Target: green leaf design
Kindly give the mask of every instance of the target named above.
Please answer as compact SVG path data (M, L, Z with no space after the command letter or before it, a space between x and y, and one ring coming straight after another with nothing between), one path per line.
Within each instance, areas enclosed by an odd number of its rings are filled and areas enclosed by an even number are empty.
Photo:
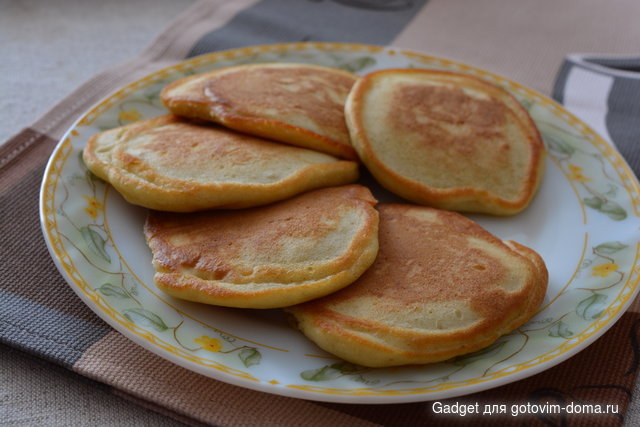
M601 197L595 196L593 197L587 197L583 199L586 205L594 209L604 213L612 219L618 221L623 220L627 217L627 213L620 205L615 202L603 198Z
M351 363L342 361L343 362L338 362L331 365L332 368L335 369L339 370L344 373L347 374L359 371L361 368L358 366Z
M365 68L373 66L376 64L376 60L372 57L363 57L357 58L351 61L340 64L338 67L351 72L357 72Z
M334 379L346 374L350 374L357 371L359 368L355 365L345 362L341 362L330 365L327 365L321 368L311 370L303 371L300 375L302 378L308 381L326 381Z
M86 172L86 180L91 184L99 183L103 183L104 181L92 172L91 171L87 169Z
M570 327L563 321L559 321L549 328L549 336L554 337L558 337L567 338L572 337L574 333L568 329Z
M592 320L596 319L600 317L605 307L606 295L594 293L594 294L587 298L581 301L576 308L576 313L582 318L586 320Z
M611 219L618 221L626 219L627 215L626 211L617 203L610 201L608 201L602 205L600 209L603 213L607 214Z
M139 294L137 286L135 284L131 284L129 289L127 289L130 295L134 296L138 296Z
M80 174L76 173L75 173L67 177L67 181L70 185L74 186L76 182L80 181L84 181L84 176Z
M121 288L110 283L106 283L96 289L106 296L113 296L122 299L130 298L129 294Z
M80 227L80 231L84 241L91 250L93 252L108 262L111 262L111 258L105 249L105 245L106 241L101 235L94 230L88 226Z
M454 358L451 362L455 365L461 366L465 366L478 360L483 359L489 358L501 352L502 348L506 345L506 341L498 341L500 342L495 342L491 345L485 348L467 355L462 356Z
M571 144L564 140L554 135L548 134L543 134L543 138L548 148L552 151L554 151L560 154L569 155L569 156L574 155L575 149Z
M595 247L594 250L598 253L609 255L611 255L619 251L628 247L628 246L618 241L609 242L603 243Z
M152 327L159 332L163 332L169 328L160 317L156 314L147 310L140 308L135 308L131 309L124 310L123 314L128 320L132 322L143 326Z
M524 98L519 100L520 104L522 105L525 110L530 111L534 104L534 102L533 101L529 99Z
M262 355L257 349L252 347L253 348L247 348L242 350L238 355L240 359L247 368L251 366L259 364L261 361Z
M79 150L78 154L79 165L80 163L81 168L86 170L86 165L84 161L83 152L83 150Z
M160 97L160 90L158 90L143 95L145 99L149 102L151 102L156 99L159 99Z
M329 365L328 365L321 368L310 370L303 371L300 375L304 380L311 381L325 381L329 380L334 379L342 375L340 371L334 369Z
M608 190L603 194L611 197L615 197L618 193L618 188L617 186L612 184L608 184Z
M599 210L600 210L601 206L605 203L605 200L601 198L597 197L587 197L583 199L583 200L586 205L594 209Z

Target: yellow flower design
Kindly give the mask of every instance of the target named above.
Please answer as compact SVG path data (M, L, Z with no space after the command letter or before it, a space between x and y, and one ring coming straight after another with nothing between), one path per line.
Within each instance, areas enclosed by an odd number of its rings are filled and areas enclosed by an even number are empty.
M592 275L597 276L603 277L607 277L609 274L618 270L618 265L614 263L608 263L604 264L601 264L593 267L592 271Z
M569 163L568 167L571 173L571 174L569 178L576 181L580 182L584 182L591 181L591 179L583 174L582 172L582 168L578 166Z
M141 119L142 118L142 114L136 110L135 109L131 109L129 110L124 110L119 113L119 119L123 121L134 122Z
M213 338L206 336L202 336L193 340L198 344L199 344L201 348L212 352L219 352L222 348L222 344L219 339Z
M99 210L103 209L102 208L102 203L98 202L96 198L90 196L84 195L83 196L87 201L87 206L84 210L91 218L95 220L97 218Z

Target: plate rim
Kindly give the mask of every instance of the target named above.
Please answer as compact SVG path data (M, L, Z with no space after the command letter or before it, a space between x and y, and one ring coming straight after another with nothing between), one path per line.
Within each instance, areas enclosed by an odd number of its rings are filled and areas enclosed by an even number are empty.
M587 337L559 355L518 372L517 379L508 373L496 379L489 379L472 384L441 390L389 395L380 393L359 395L351 393L327 392L310 389L323 387L295 388L290 386L280 387L263 382L230 375L216 369L212 369L183 358L178 358L166 349L156 346L152 341L135 331L136 326L122 321L101 309L81 288L64 265L56 250L47 222L46 201L46 190L52 185L48 181L66 143L71 146L69 139L74 129L119 101L121 96L139 89L146 81L160 80L191 65L211 63L237 55L241 56L249 52L310 50L329 51L338 49L353 52L396 52L409 57L439 61L446 65L455 64L463 70L472 70L480 75L507 82L535 99L540 100L566 115L565 119L581 126L586 134L593 136L593 141L599 150L604 152L608 160L614 159L622 169L621 175L627 177L635 194L640 193L640 184L621 154L585 123L551 98L510 79L467 64L402 48L352 43L299 42L256 45L214 52L187 59L162 68L124 85L104 97L80 115L61 137L48 160L40 187L39 202L40 225L48 251L57 268L67 283L88 307L114 329L145 349L175 364L214 379L242 387L277 395L328 402L367 404L386 404L431 401L475 393L525 379L551 368L567 360L588 347L610 329L627 310L640 290L638 273L633 277L637 264L633 265L626 284L631 283L631 290L614 315L609 317L598 328L588 327L581 335L589 329L595 329ZM631 197L634 214L638 218L638 201Z

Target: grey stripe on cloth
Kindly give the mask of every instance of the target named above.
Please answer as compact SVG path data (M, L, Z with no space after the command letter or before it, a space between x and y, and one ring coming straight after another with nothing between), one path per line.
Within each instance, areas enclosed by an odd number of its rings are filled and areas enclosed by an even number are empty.
M557 74L552 91L552 96L555 100L561 104L564 104L564 94L567 81L569 75L569 71L574 67L574 63L566 59L562 64Z
M122 426L182 427L193 424L179 423L166 417L140 407L139 401L128 398L113 397L119 394L106 384L93 380L65 368L7 346L0 345L0 376L2 383L2 402L0 406L0 425L7 426L72 426L76 425L105 426Z
M640 71L635 78L622 77L615 78L608 100L608 113L606 119L606 125L613 140L620 151L635 172L636 176L640 176Z
M613 73L626 72L640 72L640 57L635 57L631 58L627 57L620 58L616 57L593 57L587 56L584 60L589 63L596 64L605 67L609 68Z
M240 12L226 26L208 33L197 42L189 53L189 57L220 50L252 45L301 41L348 42L374 44L387 44L392 41L429 0L309 0L301 1L279 0L263 0Z
M44 168L42 164L21 175L0 194L0 262L0 335L0 341L68 367L72 366L81 356L83 352L111 330L86 305L78 303L76 295L58 273L49 255L40 232L38 209L38 192ZM46 144L46 140L39 138L39 144Z
M557 75L553 92L553 98L559 102L566 105L567 101L567 88L571 85L581 85L580 90L584 94L581 99L583 109L602 109L603 121L607 135L615 145L637 176L640 176L640 57L629 58L600 56L576 55L571 55L566 58ZM584 77L590 75L595 79L609 80L607 92L602 94L604 105L590 105L594 100L593 92L604 89L587 85L588 81L595 81ZM581 81L572 81L574 74L581 74Z
M87 349L110 332L111 328L104 324L93 323L71 316L41 305L22 297L0 290L0 338L3 342L25 351L39 356L67 367L72 367Z

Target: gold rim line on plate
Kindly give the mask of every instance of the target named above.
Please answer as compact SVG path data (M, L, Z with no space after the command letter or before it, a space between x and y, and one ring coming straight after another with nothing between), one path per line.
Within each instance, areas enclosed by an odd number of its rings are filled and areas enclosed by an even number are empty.
M640 268L632 268L627 280L614 301L603 311L602 315L579 334L567 340L559 346L533 359L501 369L490 375L463 381L449 382L420 389L412 389L401 394L415 394L442 391L465 386L478 384L511 375L539 365L555 358L574 348L592 336L610 323L611 319L618 314L633 292L623 292L627 289L635 289L640 281ZM378 395L384 395L388 390L381 393L369 388L351 389L354 393L341 392L342 389L326 388L317 386L297 385L290 385L290 387L312 391L320 391L333 394ZM637 265L640 254L640 242L636 247L636 252L633 266ZM633 274L637 276L634 282L630 284ZM613 305L618 301L617 307Z
M587 223L587 217L586 208L583 199L582 199L578 190L573 180L569 176L566 170L564 169L556 158L548 153L547 152L547 157L551 159L551 160L556 166L563 174L567 180L577 198L579 205L580 205L583 217L583 224L586 225Z
M281 52L310 49L325 50L331 51L337 48L351 52L357 47L377 53L383 51L383 47L376 47L335 43L299 43L297 44L275 45L247 48L207 55L189 60L179 64L165 68L123 88L99 104L82 117L76 126L84 126L93 122L99 113L113 105L126 95L194 65L211 64L220 59L233 59L250 53ZM638 192L638 183L633 179L629 179L630 170L620 158L618 153L577 118L554 102L510 81L512 86L533 96L536 102L544 104L555 112L559 119L572 126L581 136L594 143L606 155L606 160L616 165L615 171L621 178L622 184L630 197L631 203L637 216L640 199ZM45 202L53 202L53 197L49 192L55 192L59 176L69 154L61 161L60 156L64 147L55 153L52 163L53 167L46 178L44 196L45 218L53 218L53 222L45 221L48 237L52 243L57 242L61 249L52 244L62 266L76 284L81 287L83 280L79 283L73 275L75 267L63 261L69 258L61 241L52 234L52 226L58 231L54 205L50 206ZM632 277L637 270L638 248L636 248L636 258L631 268L631 274L615 301L621 300L616 311L611 304L600 318L578 336L583 338L577 341L575 336L570 347L565 344L531 361L538 360L537 365L550 359L540 360L543 356L554 353L551 358L557 357L579 344L607 325L612 317L617 314L633 293L629 292L624 296L622 291L636 287L638 278L629 286ZM419 54L411 53L411 57L419 58L423 61L436 60L448 66L454 62ZM150 338L131 329L131 322L123 323L109 313L110 317L135 334L147 340ZM473 379L458 383L451 383L451 388L474 384L488 380L477 380ZM338 390L332 389L292 385L288 387L306 388L325 392ZM523 366L520 370L511 370L503 375L509 375L532 366ZM477 69L463 64L455 63L465 69ZM501 82L509 82L506 78L498 77ZM395 393L387 391L381 394L395 395ZM493 76L493 74L482 71L481 74ZM52 185L51 175L55 175ZM405 56L409 56L407 52L402 52ZM349 394L343 390L340 394ZM389 51L392 56L396 51Z
M234 334L229 333L221 329L206 323L177 308L167 300L162 297L150 286L149 286L136 274L122 255L111 234L106 213L106 204L107 194L112 186L106 184L105 189L105 202L103 205L103 213L105 224L106 233L112 243L112 245L119 259L132 277L146 289L149 293L155 297L161 302L181 315L215 331L257 346L283 352L288 352L289 350L260 343L240 337Z
M588 234L586 231L584 234L584 241L582 253L575 269L572 275L567 282L559 291L555 296L537 310L534 316L544 311L552 305L566 290L576 277L583 263L586 252L588 245Z
M337 50L352 52L361 51L371 53L380 53L385 51L392 56L399 53L408 58L416 59L426 64L443 66L460 69L471 74L475 74L492 81L506 84L511 91L527 95L529 99L547 107L560 118L576 130L583 137L592 142L596 142L595 146L617 167L614 168L631 199L636 216L640 216L640 184L634 179L628 178L635 176L616 150L607 142L575 115L550 98L507 78L473 66L446 59L410 51L371 45L352 43L299 42L268 45L260 45L201 55L161 69L143 78L125 86L89 110L78 123L77 126L85 126L92 123L99 114L134 91L160 81L194 66L211 65L222 60L229 60L245 57L251 54L270 53L282 53L312 49L331 52Z
M132 333L176 356L208 368L212 368L231 375L245 379L260 382L260 381L247 372L227 366L217 361L198 357L165 341L146 330L138 327L134 323L122 319L122 315L108 303L94 290L80 273L59 236L64 234L59 230L55 213L55 195L58 181L62 176L61 172L66 162L73 151L73 147L69 138L65 138L54 155L51 168L45 179L43 198L43 207L45 219L53 214L53 223L45 222L47 233L53 251L56 255L62 267L68 275L70 279L83 294L87 298L99 306L103 313Z
M640 217L640 185L636 179L635 175L616 149L606 141L587 124L557 102L535 91L507 78L476 67L450 60L431 56L409 51L401 51L404 55L421 61L428 64L434 63L448 67L454 66L459 69L495 82L506 83L510 91L525 94L534 101L549 108L559 118L578 132L584 138L591 142L594 147L600 151L611 164L618 175L620 182L630 196L635 215Z

